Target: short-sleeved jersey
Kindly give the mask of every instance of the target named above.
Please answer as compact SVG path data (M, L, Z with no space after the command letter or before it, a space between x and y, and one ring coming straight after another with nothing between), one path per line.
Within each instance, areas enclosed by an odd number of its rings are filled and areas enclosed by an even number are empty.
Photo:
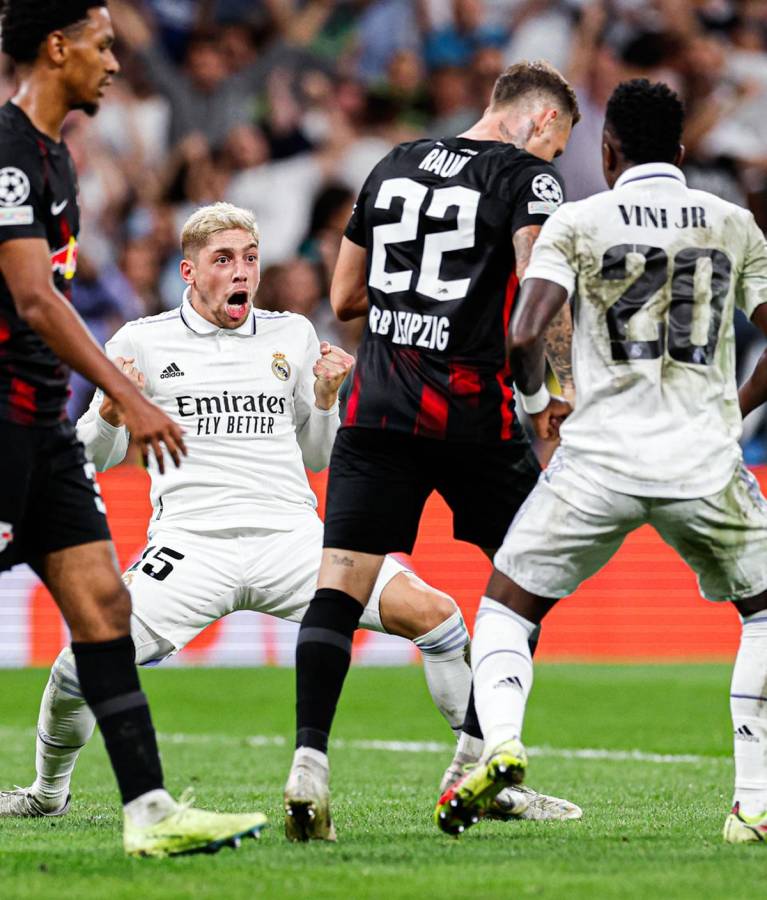
M617 181L614 189L562 207L547 221L535 245L525 278L543 278L560 284L573 296L575 410L561 428L563 452L575 456L596 480L619 492L649 497L692 498L714 494L727 484L742 458L738 444L741 422L735 376L734 305L750 317L758 305L767 302L767 253L764 236L748 211L706 192L687 188L682 172L669 164L648 164L630 168Z
M396 147L373 169L363 187L345 234L351 241L367 249L366 263L369 316L359 355L344 425L394 430L432 438L473 441L506 440L516 433L511 377L504 340L517 287L512 235L523 226L541 225L563 200L563 187L553 166L509 144L456 138L410 142Z
M0 108L0 243L14 239L41 238L48 242L54 284L68 298L76 266L79 217L75 169L65 143L56 142L36 129L22 110L10 101ZM62 420L68 395L69 370L48 346L19 316L7 285L0 274L0 420L26 425L52 425Z

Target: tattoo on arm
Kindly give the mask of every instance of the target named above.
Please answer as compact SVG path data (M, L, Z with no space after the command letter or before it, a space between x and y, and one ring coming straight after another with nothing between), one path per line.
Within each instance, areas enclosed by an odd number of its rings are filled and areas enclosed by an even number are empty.
M575 392L573 378L571 352L573 326L570 306L566 303L557 313L548 326L544 334L544 339L547 359L558 381L564 397L571 400Z
M516 269L517 277L521 280L529 264L532 252L533 246L541 230L541 226L535 225L530 225L519 229L514 234L512 240L515 255Z

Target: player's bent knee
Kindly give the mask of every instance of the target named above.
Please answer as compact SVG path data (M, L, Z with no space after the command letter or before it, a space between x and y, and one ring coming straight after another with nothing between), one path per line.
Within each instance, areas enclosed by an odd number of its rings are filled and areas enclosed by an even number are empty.
M380 604L381 619L384 627L388 632L413 640L432 631L459 612L456 602L448 595L432 587L410 572L401 572L391 580L382 593Z
M423 611L425 630L428 631L432 630L460 611L455 601L449 595L428 586L428 594L427 603Z

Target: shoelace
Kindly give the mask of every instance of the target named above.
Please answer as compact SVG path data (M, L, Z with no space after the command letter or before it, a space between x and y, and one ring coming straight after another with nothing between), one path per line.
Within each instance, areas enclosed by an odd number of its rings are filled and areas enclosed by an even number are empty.
M185 788L176 804L175 815L183 816L188 810L194 806L195 800L195 796L194 789L190 786Z

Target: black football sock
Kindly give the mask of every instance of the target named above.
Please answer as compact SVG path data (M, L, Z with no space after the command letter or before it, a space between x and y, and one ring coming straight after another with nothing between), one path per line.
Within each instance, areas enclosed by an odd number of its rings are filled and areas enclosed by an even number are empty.
M73 642L71 646L74 656L82 694L97 719L119 786L123 805L150 791L163 788L163 774L154 730L146 698L141 689L135 663L135 648L131 636L103 642Z
M327 753L328 737L344 681L351 662L352 638L364 609L362 605L347 593L333 589L318 589L304 616L297 639L296 654L297 716L296 747L307 747Z
M462 732L474 738L481 740L483 739L483 734L478 720L474 698L474 689L472 684L465 716L463 724L461 728Z
M477 714L474 699L474 689L472 685L464 721L461 730L472 738L483 739L483 735ZM528 640L528 644L532 658L535 653L541 633L541 627L539 624L531 634Z

